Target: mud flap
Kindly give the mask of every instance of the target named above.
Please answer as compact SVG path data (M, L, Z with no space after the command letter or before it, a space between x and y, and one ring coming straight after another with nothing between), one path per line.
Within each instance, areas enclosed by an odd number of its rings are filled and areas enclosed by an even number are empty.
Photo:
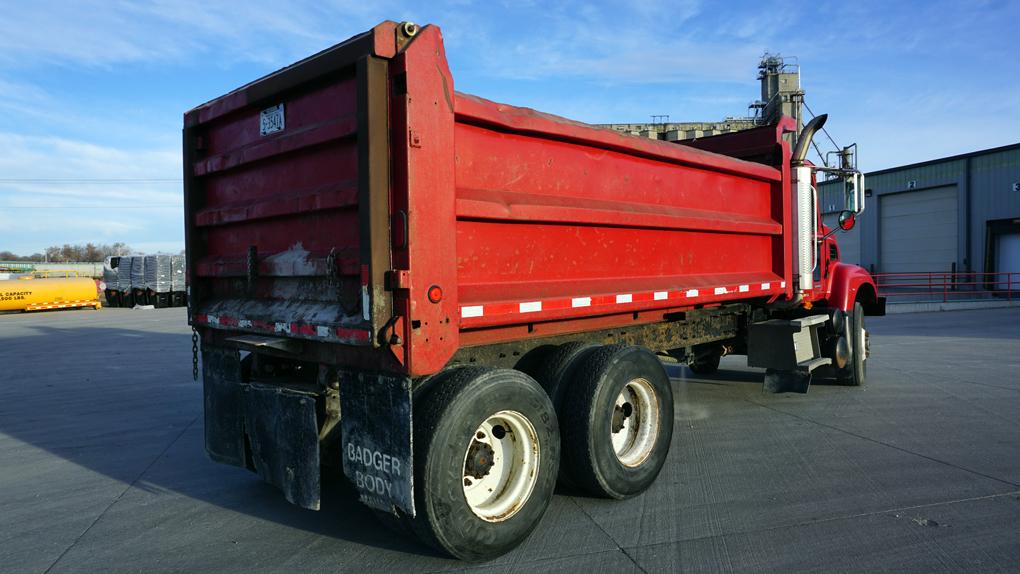
M202 366L204 401L205 443L207 454L215 462L237 466L246 467L243 422L242 378L239 354L236 349L202 346Z
M786 370L766 369L765 376L763 382L763 393L807 393L812 379L812 373L809 371L796 371Z
M342 453L344 471L359 493L361 502L372 508L392 513L398 509L408 516L414 516L412 449L412 416L411 383L409 378L379 373L357 372L341 373L340 384Z
M279 487L288 501L303 508L318 510L320 505L320 459L316 413L316 398L314 394L278 386L254 384L244 385L245 431L251 446L251 457L254 469L265 481Z
M318 509L320 502L320 459L315 394L272 385L248 384L244 381L240 356L237 349L203 346L202 353L206 452L213 461L246 468L257 473L267 482L280 488L288 501L303 508Z

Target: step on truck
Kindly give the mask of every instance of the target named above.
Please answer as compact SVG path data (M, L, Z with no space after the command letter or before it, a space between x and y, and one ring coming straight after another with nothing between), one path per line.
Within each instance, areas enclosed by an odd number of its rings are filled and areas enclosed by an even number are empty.
M792 120L683 144L640 138L456 92L438 26L388 22L194 109L184 115L184 171L189 315L203 382L206 451L213 460L253 470L299 507L319 509L324 467L340 468L363 502L398 529L463 560L487 560L519 545L539 523L558 483L597 497L621 499L639 495L655 481L673 438L674 398L663 361L686 363L696 374L715 371L723 354L745 354L751 366L763 367L766 392L806 391L813 377L830 376L851 386L864 384L869 350L864 315L884 313L884 302L866 270L841 262L832 230L822 225L814 183L819 172L844 181L847 205L839 226L848 229L864 206L863 180L845 152L838 167L813 166L805 160L808 142L825 117L810 121L791 150Z

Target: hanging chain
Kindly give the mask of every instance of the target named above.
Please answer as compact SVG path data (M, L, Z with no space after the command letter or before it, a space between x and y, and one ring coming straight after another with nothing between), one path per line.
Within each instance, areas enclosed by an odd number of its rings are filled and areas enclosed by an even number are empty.
M193 380L198 382L199 366L198 348L199 336L197 330L193 326L192 333L192 344Z
M248 296L252 296L254 294L256 279L258 268L258 256L256 246L252 245L248 250L246 265L247 291Z
M325 260L326 267L325 272L327 279L327 286L331 289L338 287L338 275L336 263L336 252L335 247L331 247L330 251Z

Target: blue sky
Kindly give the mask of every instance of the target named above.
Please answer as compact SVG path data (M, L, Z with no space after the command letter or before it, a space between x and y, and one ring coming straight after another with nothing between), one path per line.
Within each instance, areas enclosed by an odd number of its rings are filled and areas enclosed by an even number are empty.
M183 243L180 130L183 111L368 28L385 19L438 24L443 30L457 90L594 123L645 122L651 114L669 114L674 121L714 120L745 114L747 104L758 97L756 63L764 50L798 57L807 101L814 111L830 113L829 130L840 143L859 142L862 167L872 170L1020 141L1020 52L1015 41L1020 2L971 0L963 2L784 1L727 2L697 1L568 2L441 0L418 2L327 0L300 2L190 0L136 3L125 1L64 1L7 2L0 30L0 249L29 254L53 244L122 241L146 252L181 250Z

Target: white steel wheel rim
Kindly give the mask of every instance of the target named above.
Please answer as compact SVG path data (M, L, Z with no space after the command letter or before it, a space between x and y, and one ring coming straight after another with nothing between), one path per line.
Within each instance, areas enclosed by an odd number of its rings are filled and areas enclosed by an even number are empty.
M488 522L501 522L515 515L527 502L538 479L540 456L540 445L536 430L527 417L516 411L504 410L491 415L480 424L471 437L464 456L462 487L468 505L475 515Z
M659 418L658 397L652 385L647 379L639 378L627 383L616 399L610 423L611 438L615 454L620 462L626 467L636 467L643 463L650 455L656 442L660 424Z

